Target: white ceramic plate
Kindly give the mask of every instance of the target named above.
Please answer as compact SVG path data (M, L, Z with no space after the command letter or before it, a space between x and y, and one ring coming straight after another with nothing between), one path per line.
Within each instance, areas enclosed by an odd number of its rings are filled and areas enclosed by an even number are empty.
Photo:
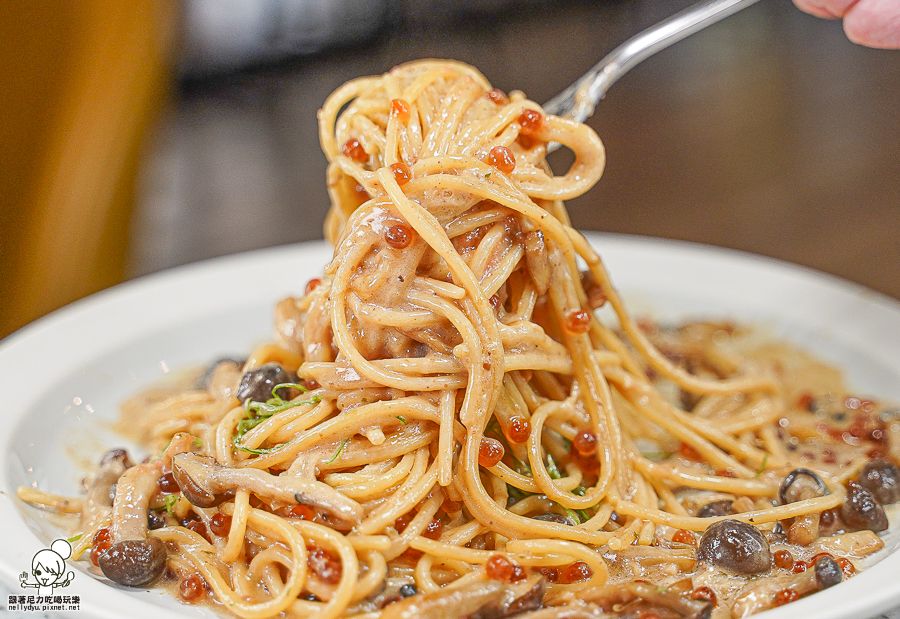
M50 517L15 500L15 488L22 484L75 495L86 466L107 449L122 444L104 426L116 418L118 404L130 394L161 379L168 371L204 364L218 357L244 353L270 337L273 305L283 296L300 294L308 280L319 275L331 252L323 242L255 252L184 267L131 282L80 301L33 324L0 343L0 429L0 522L4 526L0 548L0 579L17 595L37 594L37 590L19 588L19 574L30 570L33 555L61 535ZM900 403L900 303L853 284L784 263L715 248L643 238L589 234L633 312L668 319L716 317L761 325L843 368L855 392ZM843 584L758 617L768 619L808 616L824 619L866 618L900 605L900 556L892 539L880 563ZM80 597L79 617L120 617L123 611L136 618L213 616L209 610L181 605L160 591L128 590L95 579L82 570L80 562L70 585L53 593Z

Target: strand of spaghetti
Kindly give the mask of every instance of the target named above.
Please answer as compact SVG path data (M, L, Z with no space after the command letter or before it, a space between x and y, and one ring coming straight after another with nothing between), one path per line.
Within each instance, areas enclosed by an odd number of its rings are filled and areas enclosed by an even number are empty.
M719 425L718 430L723 433L734 435L749 431L755 431L766 425L770 425L784 414L784 408L771 397L759 397L737 410L730 418Z
M593 570L592 576L586 581L579 582L578 587L598 586L606 583L609 575L606 563L598 552L581 544L566 541L543 539L539 540L510 540L507 544L507 552L535 556L558 555L565 555L577 560L581 560L587 563Z
M389 170L381 169L375 173L400 213L420 236L449 266L455 282L466 289L467 296L477 319L472 321L476 328L481 346L475 350L470 350L469 382L460 412L460 420L470 432L476 427L483 429L486 420L477 421L479 417L477 410L488 411L492 409L503 373L502 345L492 310L474 275L453 247L440 224L432 214L406 197Z
M439 491L429 496L420 506L419 510L400 535L398 539L394 540L391 549L384 555L389 559L395 558L404 552L409 546L410 541L417 536L424 535L426 529L431 523L435 515L440 508L444 498L443 493Z
M824 496L799 501L762 510L758 510L725 516L701 518L681 516L646 507L642 507L629 502L617 499L613 500L617 513L637 517L660 524L693 531L703 531L715 522L730 518L756 525L769 523L816 512L821 512L835 507L844 502L845 494L842 488L832 485L830 493Z
M707 420L694 417L677 408L665 400L650 384L625 374L618 370L610 370L607 375L614 380L629 400L636 401L650 400L650 405L642 407L644 411L659 410L672 421L670 425L679 424L735 456L739 456L758 467L765 462L771 467L784 466L785 460L777 453L767 452L741 441L711 426ZM749 470L743 469L744 476L749 476ZM700 451L700 445L693 445Z
M437 457L439 473L437 482L444 487L450 485L452 478L452 467L453 459L456 449L456 445L453 435L453 427L456 408L456 390L446 390L441 394L438 450Z
M223 510L226 514L230 515L232 519L225 547L219 551L219 559L226 563L231 563L237 560L243 548L245 534L249 517L249 492L240 488L236 493L233 501L226 504L230 509Z
M319 133L320 143L326 157L330 161L336 158L339 153L334 137L336 133L338 114L345 104L357 97L361 93L368 90L380 80L376 77L369 77L365 78L359 78L346 83L331 94L327 99L317 114L319 122Z
M550 552L540 547L540 542L551 542L556 540L550 540L538 539L533 541L537 544L523 552L511 552L506 553L510 560L523 565L534 566L557 566L569 563L576 558L589 557L592 564L603 561L600 554L583 545L577 543L567 547L554 546ZM436 557L460 561L471 564L483 564L499 552L492 550L486 550L463 547L433 540L419 536L412 540L410 546L415 549ZM575 554L575 549L580 547L586 552ZM515 542L511 540L506 547ZM526 540L515 540L520 543ZM535 552L530 552L533 547Z
M388 574L387 562L382 553L377 550L367 550L362 552L360 556L365 563L367 568L363 576L357 580L350 603L355 603L363 600L378 593L379 589L383 586ZM354 548L359 555L359 548L354 545Z
M653 480L664 479L683 486L749 496L773 496L778 489L778 483L767 483L757 479L746 479L703 475L680 469L674 465L657 464L643 457L633 456L632 461L637 469L645 476L648 481Z
M150 535L178 544L184 556L188 558L200 572L213 591L218 600L226 609L244 619L260 619L274 615L287 608L300 592L306 576L307 553L302 537L283 519L263 511L250 508L248 520L249 524L275 535L290 548L292 555L292 568L285 588L281 593L265 602L256 604L247 602L236 595L231 587L224 579L211 559L214 554L214 548L200 536L192 531L178 527L167 527L150 532Z
M541 441L544 423L547 418L563 405L558 402L552 401L546 403L539 408L531 418L532 429L527 441L529 462L535 483L544 495L563 506L572 509L582 509L590 507L600 502L605 496L605 489L599 484L586 490L583 496L575 495L568 491L563 491L550 476L545 465Z
M358 531L363 534L372 534L379 533L392 523L400 516L410 511L433 487L437 478L437 467L434 463L427 470L429 455L427 449L420 449L416 455L416 463L406 482L392 495L391 499L366 517L358 527Z
M319 545L325 545L337 552L341 565L341 577L330 600L319 608L319 612L315 615L316 619L333 619L342 614L352 601L359 571L359 564L356 552L345 536L335 530L320 524L303 520L291 520L289 526L293 526L306 539L314 540Z
M276 413L255 427L245 432L240 438L240 447L254 449L261 445L285 426L290 424L294 434L305 431L327 417L333 410L329 402L319 400L296 405Z
M702 457L719 469L730 469L737 474L749 478L754 474L750 469L719 449L690 425L685 425L678 415L673 415L674 407L669 406L660 398L652 398L651 391L647 389L645 383L639 382L632 377L619 370L608 369L606 373L607 377L641 414L669 432L676 438L692 446ZM735 442L730 437L728 442Z
M290 372L295 372L302 362L302 357L292 352L274 344L265 344L256 348L248 358L244 365L243 372L272 362L277 363Z
M610 493L618 492L613 480L618 480L618 488L624 488L627 482L624 478L625 471L618 420L612 407L610 390L601 370L592 357L589 336L585 333L575 333L563 327L564 339L572 357L578 388L585 391L580 400L588 414L592 429L599 438L596 455L601 465L596 494L598 500ZM571 312L577 311L583 306L572 280L573 271L577 275L577 270L564 270L557 246L553 243L548 243L551 261L554 266L554 272L559 275L549 293L556 314L561 321L567 320ZM585 296L579 284L580 296Z
M631 342L644 358L656 371L673 381L685 390L695 393L715 393L765 391L774 392L778 390L777 384L772 378L765 376L750 376L721 380L707 380L693 375L672 364L653 346L628 313L621 299L613 286L601 261L584 237L576 231L567 229L574 245L578 246L579 253L586 261L591 272L613 308L621 326Z
M340 415L329 418L315 427L301 433L276 451L262 454L241 464L255 468L268 468L291 460L298 454L325 442L338 442L349 439L355 435L361 424L369 424L378 425L379 421L394 425L402 425L397 416L439 422L439 414L432 405L418 398L406 398L402 400L377 402L361 406Z
M359 501L370 500L387 491L397 485L408 476L413 466L415 458L414 453L406 453L396 465L381 475L368 480L344 484L337 484L330 478L333 474L326 476L324 480L345 495Z
M532 477L527 476L512 470L505 463L501 463L487 469L499 478L505 483L525 492L536 493L544 493L543 487ZM553 486L561 491L567 492L573 490L579 486L582 478L581 475L569 475L558 479L552 479ZM542 461L537 470L543 469L545 466ZM533 466L531 471L535 470Z

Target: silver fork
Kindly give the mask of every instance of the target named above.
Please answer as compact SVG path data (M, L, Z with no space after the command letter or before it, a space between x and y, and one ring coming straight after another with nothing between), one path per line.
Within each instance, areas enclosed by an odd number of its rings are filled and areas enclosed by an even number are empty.
M544 105L543 109L547 113L583 122L592 115L597 105L612 85L629 70L653 54L720 20L756 3L759 0L707 0L697 3L636 35L617 47L574 83Z

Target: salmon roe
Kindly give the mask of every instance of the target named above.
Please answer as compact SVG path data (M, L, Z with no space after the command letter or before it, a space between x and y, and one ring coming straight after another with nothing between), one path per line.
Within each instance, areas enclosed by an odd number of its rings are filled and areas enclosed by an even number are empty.
M503 146L497 146L492 148L488 155L488 163L499 171L507 174L512 173L516 166L515 159L511 151L507 148Z
M175 480L174 475L170 472L161 476L157 481L157 486L161 492L170 494L173 493L180 492L180 488Z
M835 560L838 563L845 578L849 578L855 575L857 571L850 560L844 557L841 557Z
M232 517L220 512L214 514L210 520L209 527L213 534L220 537L225 537L230 533Z
M350 138L342 147L342 153L351 159L358 162L363 163L368 161L368 155L359 141L354 138Z
M449 515L457 512L461 510L464 504L460 501L455 501L450 499L446 499L442 504L442 508L445 513Z
M530 136L539 131L543 123L543 117L541 113L535 110L529 109L525 109L520 115L518 119L521 128L519 133Z
M318 579L327 584L334 585L339 582L342 574L342 567L336 556L330 552L320 547L314 547L309 550L308 554L307 563L310 570L316 575Z
M678 543L694 546L696 545L696 539L693 533L684 529L680 529L673 534L672 541Z
M505 453L505 449L500 441L489 437L483 437L480 442L478 459L480 465L489 468L497 465L502 459Z
M396 519L394 525L395 529L398 533L402 533L406 528L415 516L415 512L409 512L403 515Z
M443 530L443 526L442 522L438 519L432 519L426 527L422 534L425 537L434 540L440 539Z
M516 566L509 559L502 555L497 554L490 557L485 564L485 568L486 574L489 578L502 581L509 582L513 576Z
M511 418L507 433L509 440L515 443L525 443L528 439L531 433L531 426L530 421L520 416L515 416Z
M390 168L394 178L398 185L402 186L409 182L411 178L411 171L408 165L402 162L391 164Z
M707 586L700 586L694 590L691 594L691 599L698 600L707 600L711 602L714 607L717 602L717 597L713 590Z
M598 439L596 434L592 430L584 429L577 433L573 439L572 444L573 447L579 455L585 457L590 456L596 453L598 448Z
M791 569L794 563L794 559L790 552L786 550L779 550L774 553L774 565L779 568L784 569Z
M410 117L410 108L407 102L402 99L393 99L391 103L391 116L396 118L402 122L407 122Z
M590 327L591 314L587 310L570 310L566 315L564 323L565 330L572 334L581 334L586 333Z
M593 569L586 563L582 561L577 561L566 567L562 574L561 582L568 584L584 581L590 579L593 575Z
M99 557L103 555L112 545L111 535L108 527L105 527L98 530L93 537L91 551L90 555L91 561L95 566L99 566Z
M180 597L184 602L191 603L197 602L204 598L206 594L206 582L200 574L194 573L187 577L180 583L179 590Z
M305 294L309 294L317 288L321 283L321 279L317 278L314 278L309 280L309 281L306 285Z
M395 224L386 228L383 235L386 243L391 247L395 249L403 249L407 247L413 242L414 232L407 224Z
M311 521L315 519L316 514L311 506L300 504L281 507L274 511L276 514L284 517Z
M776 593L774 599L775 606L780 606L795 601L800 598L800 594L795 590L786 588Z

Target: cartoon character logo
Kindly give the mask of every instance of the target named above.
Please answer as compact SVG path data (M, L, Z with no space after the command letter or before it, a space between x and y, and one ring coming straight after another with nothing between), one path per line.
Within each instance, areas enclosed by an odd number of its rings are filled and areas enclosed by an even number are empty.
M71 546L66 539L58 539L52 543L50 549L45 549L36 553L32 562L32 574L35 580L34 582L28 582L28 575L25 571L20 574L20 587L25 588L37 588L39 596L51 596L55 588L68 586L74 578L74 571L66 572L66 565L65 560L71 556L72 552Z

